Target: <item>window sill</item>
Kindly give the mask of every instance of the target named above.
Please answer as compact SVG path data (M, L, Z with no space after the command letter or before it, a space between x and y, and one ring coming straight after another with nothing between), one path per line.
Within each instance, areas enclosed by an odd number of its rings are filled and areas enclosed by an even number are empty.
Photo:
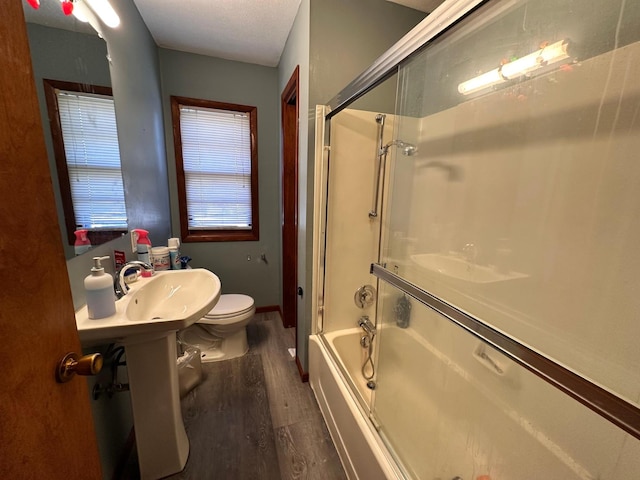
M225 230L207 231L188 231L186 235L183 233L182 243L209 242L221 242L244 241L259 241L259 235L257 229L250 231Z

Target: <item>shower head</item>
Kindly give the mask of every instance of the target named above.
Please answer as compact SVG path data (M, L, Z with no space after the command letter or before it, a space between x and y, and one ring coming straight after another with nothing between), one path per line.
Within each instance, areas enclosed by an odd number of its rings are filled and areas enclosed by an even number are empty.
M400 140L394 140L389 142L380 149L380 155L387 155L388 151L391 146L395 146L401 149L402 154L406 156L411 156L417 153L418 148L414 145Z
M402 154L406 156L411 156L417 153L417 148L416 146L412 144L405 143L401 146L402 150Z

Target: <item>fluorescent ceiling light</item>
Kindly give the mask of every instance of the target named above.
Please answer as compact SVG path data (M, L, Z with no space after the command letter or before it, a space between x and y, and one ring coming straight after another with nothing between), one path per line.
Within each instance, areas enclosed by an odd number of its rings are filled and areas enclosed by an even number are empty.
M458 91L465 96L505 82L540 70L545 70L550 66L563 62L570 58L567 52L568 46L568 40L563 40L544 46L539 50L485 73L459 84Z

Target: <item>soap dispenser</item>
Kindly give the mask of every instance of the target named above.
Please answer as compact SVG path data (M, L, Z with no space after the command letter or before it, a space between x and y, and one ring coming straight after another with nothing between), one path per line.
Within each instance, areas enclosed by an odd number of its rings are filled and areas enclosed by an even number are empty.
M114 315L116 310L115 303L115 295L113 287L113 280L111 276L106 274L101 264L102 261L110 258L108 255L101 257L93 257L94 265L91 270L91 274L85 278L84 283L88 313L89 319L100 319Z

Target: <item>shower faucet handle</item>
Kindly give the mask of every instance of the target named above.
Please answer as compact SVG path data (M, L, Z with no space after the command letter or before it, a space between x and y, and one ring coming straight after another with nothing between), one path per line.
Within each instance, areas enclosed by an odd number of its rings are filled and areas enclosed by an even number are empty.
M371 285L364 285L357 289L354 295L354 302L358 308L363 309L372 305L375 301L376 292L375 288Z
M358 324L365 332L366 333L372 336L372 337L375 336L376 331L376 327L375 326L371 321L368 316L364 315L358 320Z

